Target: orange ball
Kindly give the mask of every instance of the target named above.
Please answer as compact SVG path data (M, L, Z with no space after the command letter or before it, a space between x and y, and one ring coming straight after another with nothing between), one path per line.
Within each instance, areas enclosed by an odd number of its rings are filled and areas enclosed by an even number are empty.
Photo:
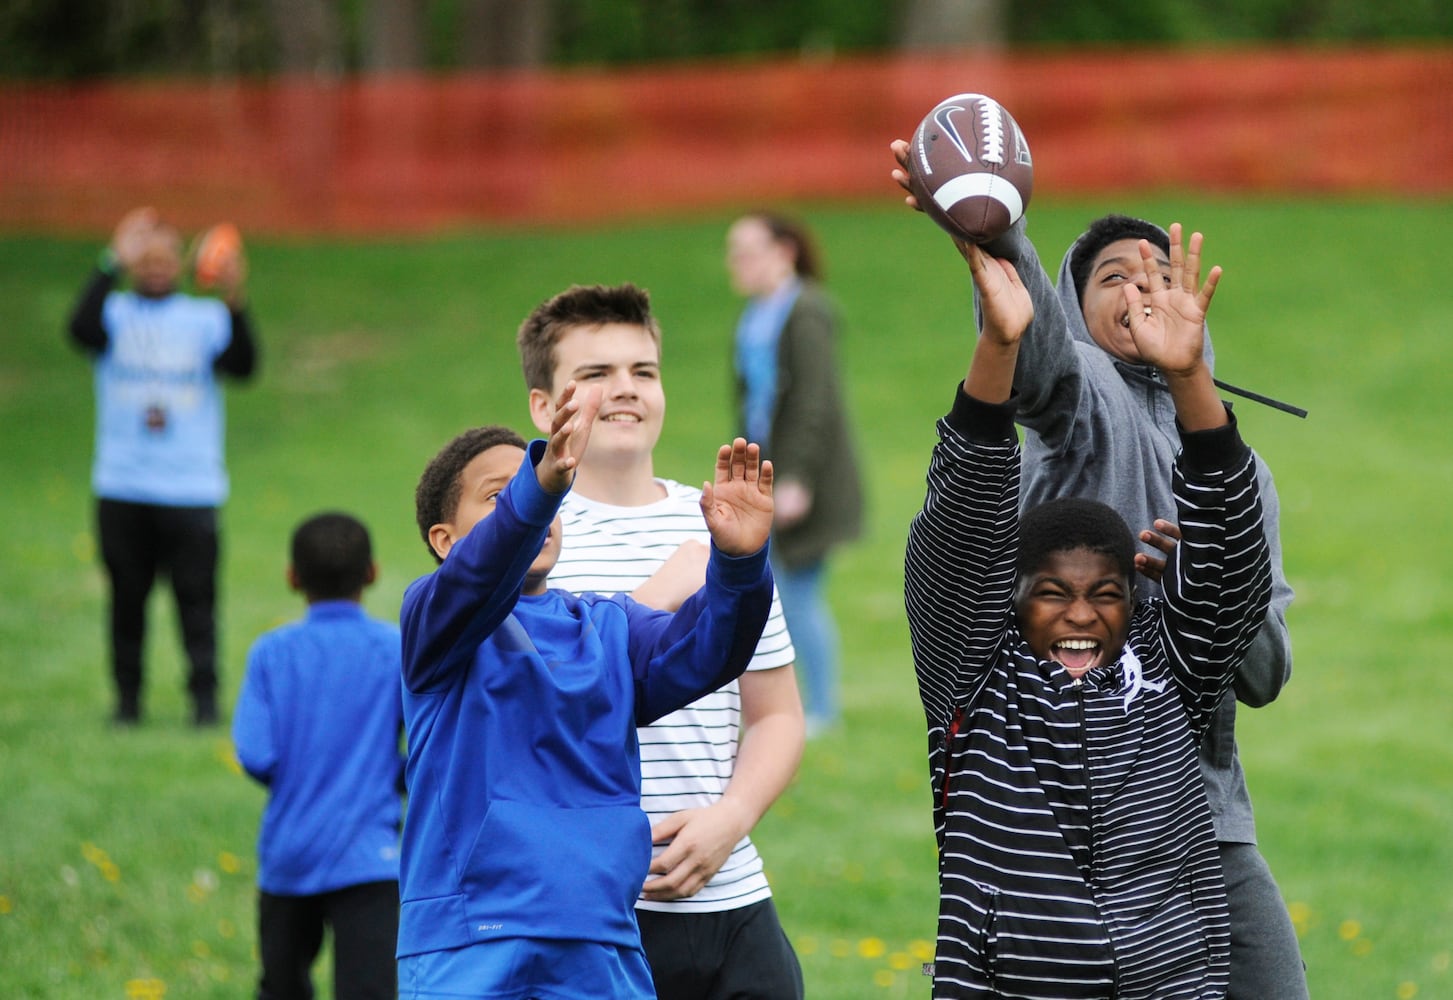
M242 246L240 232L234 224L223 222L212 227L202 236L196 251L194 272L197 286L209 289L217 283L224 269L241 254Z

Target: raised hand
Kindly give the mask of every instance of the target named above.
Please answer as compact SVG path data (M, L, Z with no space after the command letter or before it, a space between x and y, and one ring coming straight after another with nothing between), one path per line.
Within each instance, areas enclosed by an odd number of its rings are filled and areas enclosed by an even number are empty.
M1182 247L1182 225L1175 223L1170 226L1170 282L1166 285L1149 242L1142 240L1139 247L1148 292L1144 292L1133 282L1126 282L1124 286L1129 312L1130 333L1140 357L1170 375L1185 374L1198 367L1202 361L1205 318L1222 272L1219 266L1212 268L1203 285L1200 279L1202 233L1191 234L1188 248Z
M155 208L147 206L129 210L120 221L114 231L110 249L123 270L132 271L137 265L147 237L158 223L159 217Z
M720 446L717 456L714 482L703 483L700 505L708 529L717 548L728 555L741 556L754 553L766 543L770 534L774 509L772 463L761 459L759 446L737 437L732 444Z
M1018 273L1010 262L991 256L976 245L955 240L968 263L980 297L983 326L982 337L998 344L1008 345L1017 343L1034 318L1033 302Z
M898 166L890 172L890 176L906 193L904 200L907 206L917 211L923 210L912 190L908 172L908 161L910 153L910 147L907 141L899 139L890 143L890 149Z
M572 379L565 387L555 405L550 432L545 451L536 467L536 475L541 488L551 493L563 493L573 482L574 474L587 445L600 403L601 392L595 388L577 397L577 384Z

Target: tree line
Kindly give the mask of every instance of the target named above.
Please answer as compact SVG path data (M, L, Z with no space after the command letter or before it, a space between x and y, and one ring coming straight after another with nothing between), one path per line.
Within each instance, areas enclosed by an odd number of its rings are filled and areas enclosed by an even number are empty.
M612 65L789 53L812 57L953 47L1028 47L1078 45L1209 45L1254 41L1355 43L1453 39L1453 4L1437 0L1158 0L1151 18L1141 0L851 0L288 0L5 0L0 5L0 78L50 79L191 75L228 77L300 72L326 76L360 73Z

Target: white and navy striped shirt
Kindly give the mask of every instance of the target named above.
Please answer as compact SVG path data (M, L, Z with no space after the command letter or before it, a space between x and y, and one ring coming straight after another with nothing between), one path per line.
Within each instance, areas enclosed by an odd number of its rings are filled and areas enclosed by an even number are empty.
M548 580L549 586L575 592L630 593L651 576L682 543L692 538L709 545L710 539L699 505L700 490L672 481L658 479L666 498L644 506L624 507L600 503L570 492L561 506L563 539L561 555ZM642 806L653 824L676 811L710 805L719 799L731 778L737 751L741 712L738 681L638 731L642 769ZM734 909L769 898L770 890L759 855L749 836L741 840L713 879L691 898L666 902L638 900L637 908L679 912L708 912ZM796 658L775 593L772 608L749 670L781 668Z
M960 393L952 413L940 423L924 508L912 524L907 551L905 593L920 694L927 718L935 822L940 848L940 908L934 990L936 1000L966 997L1147 1000L1208 1000L1225 996L1229 963L1228 915L1210 813L1197 765L1196 745L1268 607L1270 576L1252 457L1233 427L1187 435L1173 483L1183 537L1164 571L1165 597L1137 605L1122 659L1072 680L1057 664L1037 660L1016 628L1012 604L1018 536L1019 455L1010 408L977 403Z

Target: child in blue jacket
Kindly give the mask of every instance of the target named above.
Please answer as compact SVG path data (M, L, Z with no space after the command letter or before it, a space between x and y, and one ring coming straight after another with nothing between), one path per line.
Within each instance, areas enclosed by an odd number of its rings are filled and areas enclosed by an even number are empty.
M419 527L440 567L407 588L401 615L409 800L402 847L399 982L404 997L654 998L633 907L651 861L651 827L640 805L640 767L636 729L739 677L751 657L769 610L773 586L766 551L773 509L771 464L741 438L718 451L714 482L703 485L702 512L714 540L705 585L673 614L650 609L624 596L575 595L545 587L561 546L557 507L570 486L599 405L599 391L577 398L573 381L562 392L547 439L527 444L507 428L481 427L458 436L427 466L415 496Z
M397 626L368 617L360 603L362 592L377 577L367 528L345 513L327 512L306 519L293 533L287 580L308 602L306 618L265 633L253 645L233 719L233 741L241 767L270 791L258 839L260 998L312 998L311 971L327 927L332 927L335 996L384 1000L395 996L394 950L398 923L399 826L402 812L400 637Z

